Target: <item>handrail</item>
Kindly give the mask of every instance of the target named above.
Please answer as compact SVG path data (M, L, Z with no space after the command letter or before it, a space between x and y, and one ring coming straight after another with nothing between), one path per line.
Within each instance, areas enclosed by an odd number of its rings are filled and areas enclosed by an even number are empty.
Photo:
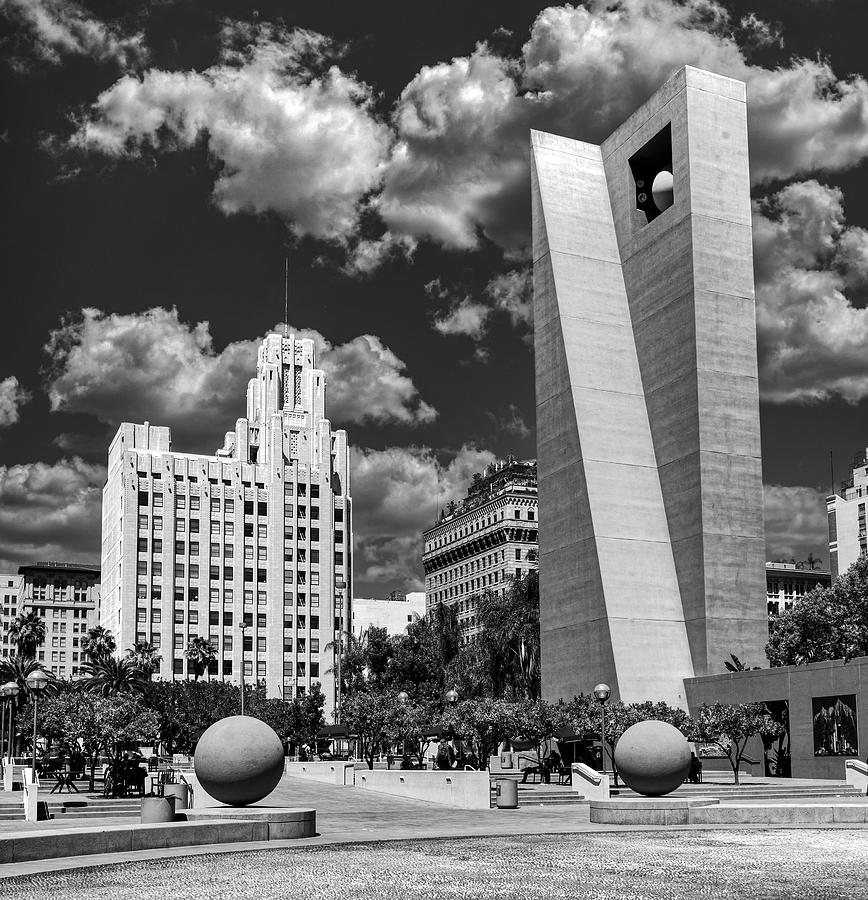
M191 809L194 807L194 788L193 784L188 781L185 776L184 773L179 771L178 776L181 782L187 785L190 797L190 801L189 805Z
M864 775L868 775L868 765L860 760L856 759L849 759L845 761L845 769L852 769Z
M573 763L571 766L571 771L577 774L595 786L599 786L602 782L604 776L585 764L581 763Z

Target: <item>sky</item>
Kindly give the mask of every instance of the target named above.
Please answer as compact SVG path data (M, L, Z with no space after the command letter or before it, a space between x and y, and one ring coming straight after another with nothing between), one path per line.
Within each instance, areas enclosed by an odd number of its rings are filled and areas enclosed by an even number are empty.
M682 64L698 65L747 82L767 546L769 559L828 558L824 500L832 478L843 480L853 455L868 445L868 81L864 0L615 0L560 6L522 2L262 2L256 5L228 0L0 0L0 131L2 327L0 361L0 572L34 560L99 561L100 505L108 442L121 420L170 425L176 450L212 453L243 408L258 341L283 320L284 257L290 265L289 320L292 328L315 338L328 380L328 409L333 426L346 428L352 446L357 596L421 588L421 532L488 462L508 454L535 457L528 147L530 127L599 143Z

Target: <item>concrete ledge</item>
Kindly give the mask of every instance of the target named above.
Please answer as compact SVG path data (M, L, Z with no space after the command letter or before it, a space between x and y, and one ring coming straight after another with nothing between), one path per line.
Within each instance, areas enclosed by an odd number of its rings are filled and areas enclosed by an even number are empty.
M313 762L286 762L284 766L284 775L307 780L344 786L352 786L355 781L355 766L354 762L334 761L317 761Z
M719 802L718 798L704 797L670 799L664 798L591 800L589 804L590 812L590 822L596 824L621 825L686 825L692 823L691 814L695 809L716 806Z
M418 771L358 770L356 774L356 788L465 809L490 809L491 803L489 772L448 770Z
M210 822L215 826L223 824L220 820L229 820L262 825L264 829L264 835L254 840L272 840L311 837L316 836L316 810L308 808L252 807L217 807L200 810L187 810L183 816L187 821Z
M722 805L718 807L691 810L689 824L714 825L720 824L757 825L801 825L868 824L868 804L838 804L831 803L806 805L788 804L746 805Z

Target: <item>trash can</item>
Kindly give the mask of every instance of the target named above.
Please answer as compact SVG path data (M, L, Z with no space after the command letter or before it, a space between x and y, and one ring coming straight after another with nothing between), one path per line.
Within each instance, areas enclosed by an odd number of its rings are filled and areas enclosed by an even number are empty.
M165 823L174 821L175 815L174 811L176 798L173 796L155 796L142 798L141 807L141 824Z
M517 782L512 779L503 779L496 782L496 805L498 809L514 809L518 808L518 799Z
M175 801L174 806L175 811L181 810L189 808L189 787L185 782L179 783L172 783L164 785L164 798L172 797Z

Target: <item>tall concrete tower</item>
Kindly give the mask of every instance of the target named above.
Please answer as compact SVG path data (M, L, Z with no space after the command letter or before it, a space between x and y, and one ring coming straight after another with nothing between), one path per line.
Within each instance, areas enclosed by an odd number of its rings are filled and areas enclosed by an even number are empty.
M675 74L600 146L535 131L531 134L536 375L540 517L540 566L543 691L548 698L569 697L607 680L623 700L660 699L685 706L683 678L720 671L733 651L749 664L763 663L766 634L761 466L745 90L743 83L687 66Z
M193 675L185 651L192 637L208 638L217 653L209 676L237 682L265 681L269 696L300 697L319 682L325 695L327 714L333 710L336 698L334 668L337 630L351 621L352 571L352 511L346 431L332 429L326 417L326 374L316 366L314 341L270 333L259 347L256 373L247 386L246 417L237 420L214 456L173 452L168 427L122 423L109 449L107 482L103 494L102 561L108 576L103 586L102 623L113 632L121 651L142 640L156 645L162 656L159 678L181 679Z

